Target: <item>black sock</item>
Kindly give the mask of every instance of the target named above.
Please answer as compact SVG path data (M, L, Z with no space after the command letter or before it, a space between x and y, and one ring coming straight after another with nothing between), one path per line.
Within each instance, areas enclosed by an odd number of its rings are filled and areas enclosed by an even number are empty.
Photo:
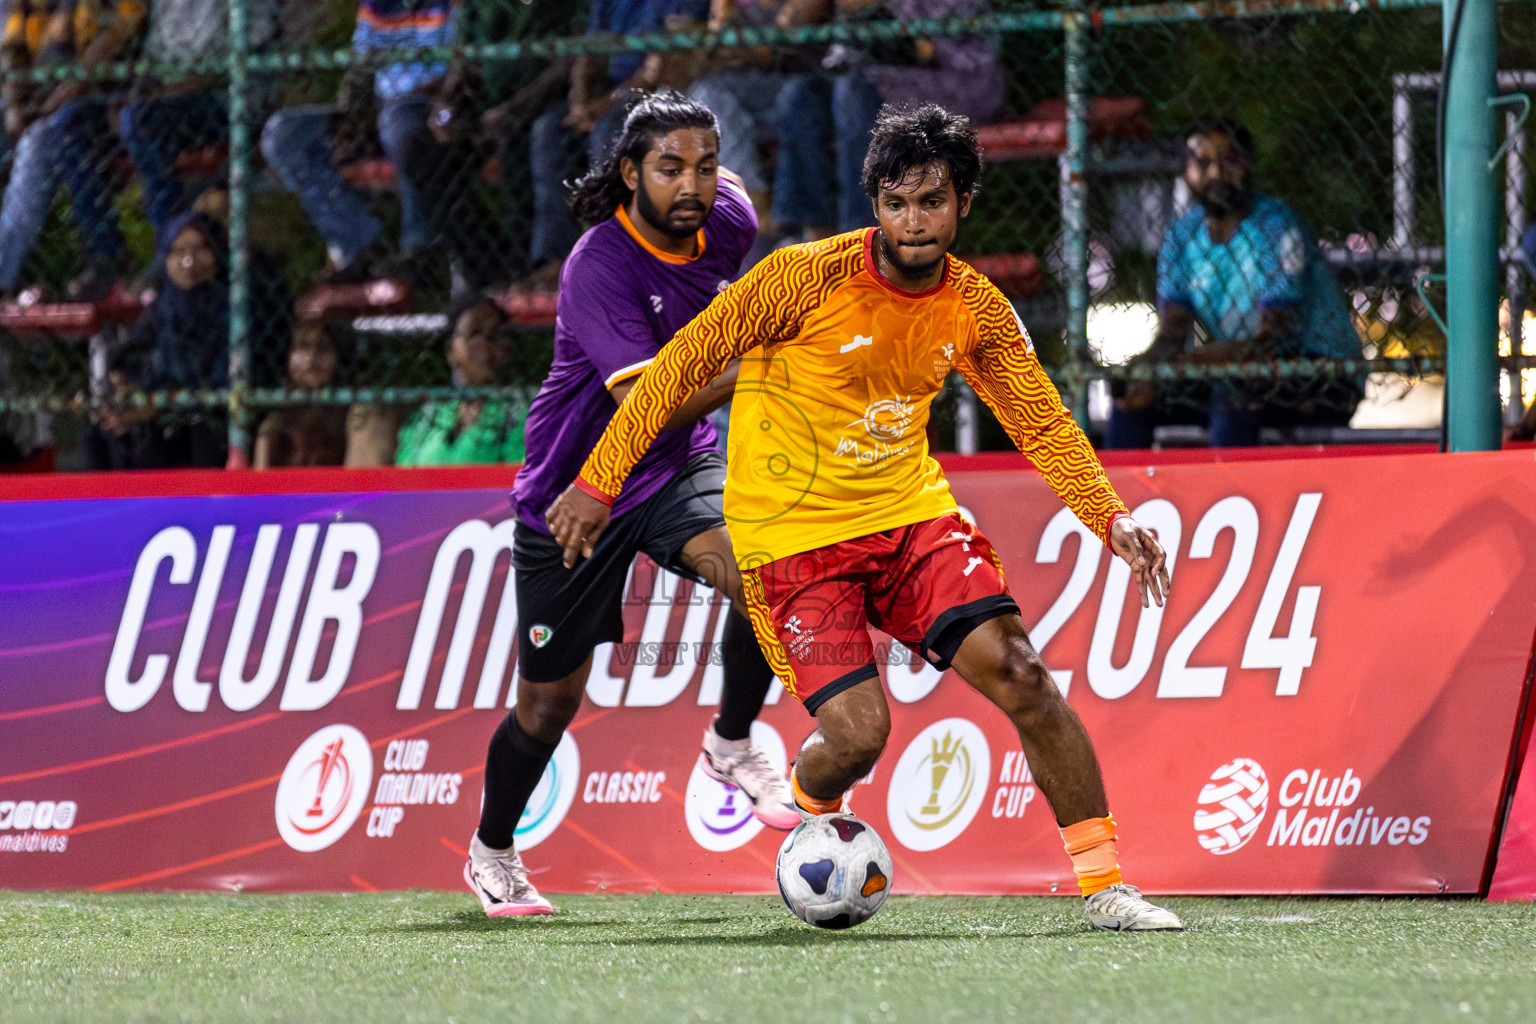
M512 848L515 828L557 745L546 744L526 734L518 722L514 708L494 732L489 745L486 764L484 800L478 832L481 842L493 849L502 850Z
M725 740L740 740L749 738L751 725L761 710L774 674L760 648L748 620L731 607L725 611L728 616L723 635L723 692L715 732Z

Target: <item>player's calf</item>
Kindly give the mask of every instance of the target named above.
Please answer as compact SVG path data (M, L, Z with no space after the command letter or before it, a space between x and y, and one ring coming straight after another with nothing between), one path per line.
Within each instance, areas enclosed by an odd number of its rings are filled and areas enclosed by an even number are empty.
M790 777L796 801L802 810L813 814L832 813L842 809L844 796L857 780L869 774L883 751L890 732L889 710L877 679L862 682L829 698L815 708L819 727L803 743Z

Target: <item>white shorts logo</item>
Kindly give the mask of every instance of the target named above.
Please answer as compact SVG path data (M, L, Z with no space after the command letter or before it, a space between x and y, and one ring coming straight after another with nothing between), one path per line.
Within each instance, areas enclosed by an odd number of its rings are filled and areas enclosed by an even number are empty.
M934 723L922 731L906 748L893 771L888 797L887 814L892 833L902 845L913 851L929 851L943 847L961 835L983 804L990 772L990 751L986 738L977 725L963 718L950 718Z
M516 849L528 850L550 836L564 819L574 799L580 774L580 758L577 744L567 731L563 736L534 791L531 795L515 830Z
M685 817L688 829L696 843L707 850L725 852L743 846L760 832L764 825L753 815L750 801L736 787L720 782L705 771L702 756L697 759L688 784L685 800ZM786 771L787 760L784 744L778 732L766 723L755 721L751 727L751 740L780 772Z
M288 762L280 778L275 801L275 819L280 836L292 848L301 852L313 852L325 849L342 837L356 820L369 797L373 770L372 753L366 736L352 726L337 724L322 728L301 743Z
M1266 813L1269 789L1265 772L1257 762L1247 758L1237 758L1215 770L1201 791L1193 822L1200 845L1215 855L1231 854L1245 845L1257 831Z

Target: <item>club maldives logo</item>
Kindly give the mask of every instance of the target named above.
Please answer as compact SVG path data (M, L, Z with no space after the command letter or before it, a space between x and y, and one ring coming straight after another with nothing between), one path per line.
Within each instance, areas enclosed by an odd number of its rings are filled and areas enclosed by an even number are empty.
M515 831L516 846L520 850L528 850L550 836L561 823L572 805L578 786L580 771L580 759L578 747L568 731L562 738L522 813Z
M1255 760L1239 757L1225 764L1215 770L1201 790L1193 822L1200 845L1215 855L1230 854L1246 845L1258 831L1268 809L1269 786L1264 769Z
M903 846L915 851L930 851L947 845L966 829L982 805L990 772L990 749L984 734L974 723L962 718L949 718L926 727L905 749L894 769L888 796L887 814L892 833Z
M760 832L764 825L753 815L750 801L736 787L719 781L706 772L701 756L696 763L689 780L684 804L685 818L690 834L699 846L715 852L725 852L743 846ZM786 751L781 736L773 727L762 722L754 722L751 727L751 740L780 771L786 771Z
M352 726L337 724L324 727L302 742L288 762L280 778L275 801L275 819L280 836L292 848L302 853L323 850L339 840L357 819L369 795L373 771L371 748L365 736Z

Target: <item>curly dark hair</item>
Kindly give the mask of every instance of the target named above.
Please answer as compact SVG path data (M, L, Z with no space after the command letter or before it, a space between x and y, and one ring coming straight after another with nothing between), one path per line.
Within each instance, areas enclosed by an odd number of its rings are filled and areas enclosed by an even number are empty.
M887 104L881 108L874 126L862 173L862 186L871 199L877 198L881 187L896 183L904 183L934 164L945 165L957 193L961 195L975 191L982 166L980 149L975 128L965 115L952 113L937 104L927 103L915 108Z
M633 192L624 183L620 170L622 158L628 157L638 166L659 137L680 129L704 129L719 136L719 125L715 116L707 107L670 89L644 95L628 109L622 130L610 147L606 158L577 181L567 183L569 206L577 220L590 227L612 216L616 208L629 202Z

